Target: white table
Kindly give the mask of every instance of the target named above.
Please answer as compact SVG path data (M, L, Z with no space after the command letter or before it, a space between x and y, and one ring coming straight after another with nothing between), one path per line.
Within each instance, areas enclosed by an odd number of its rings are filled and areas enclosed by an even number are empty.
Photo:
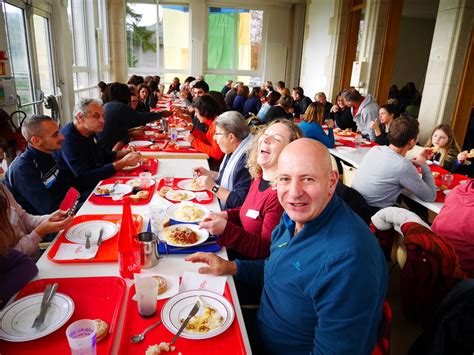
M67 277L115 276L120 276L119 271L118 263L98 263L60 264L52 262L47 258L47 254L53 243L50 246L44 253L37 264L39 271L36 279ZM184 271L197 271L201 264L192 264L183 260L186 255L179 255L175 254L163 257L156 266L149 269L142 269L142 273L159 273L165 275L173 275L182 276ZM177 177L192 177L192 168L196 166L202 166L208 168L208 164L206 160L198 159L167 159L159 161L159 168L157 176L162 177L170 173ZM251 353L250 345L246 331L234 282L232 277L227 277L235 308L236 314L236 319L239 323L247 354ZM91 204L87 201L78 212L77 215L92 214L122 214L122 206L100 206ZM155 194L149 205L132 206L132 213L140 214L144 217L143 230L145 229L148 221L148 207L151 205L160 205L167 206L172 203ZM118 324L117 334L121 334L124 320L126 303L124 302ZM116 337L113 348L113 354L119 354L119 348L120 338ZM219 205L217 201L205 206L212 211L219 211ZM227 253L223 247L217 254L222 257L227 259ZM132 284L132 280L126 280L127 288L125 299L127 299L128 292Z
M329 150L332 155L339 158L344 161L350 164L358 169L365 155L371 148L364 148L336 147ZM421 200L408 190L404 190L402 193L403 195L408 197L414 201L434 212L437 214L439 213L444 203L438 202L426 202Z

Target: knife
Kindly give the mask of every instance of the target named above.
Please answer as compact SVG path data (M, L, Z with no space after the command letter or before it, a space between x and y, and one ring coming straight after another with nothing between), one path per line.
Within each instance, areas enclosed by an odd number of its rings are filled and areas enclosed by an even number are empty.
M35 328L39 327L39 323L38 322L42 313L49 295L51 291L52 285L53 284L48 284L45 288L45 290L43 294L43 296L40 307L40 311L38 315L37 315L31 328Z
M54 285L48 285L45 291L45 295L43 295L43 299L39 315L36 317L35 322L34 322L32 327L36 328L38 329L43 323L45 319L46 314L49 308L51 301L55 294L58 287L57 283L52 284ZM47 292L48 286L50 286L49 289L49 293ZM47 297L44 296L47 295Z
M178 331L175 335L170 343L170 345L174 345L177 340L179 337L179 336L183 331L189 322L192 317L196 315L199 310L201 303L199 299L198 299L187 317L183 323L182 324Z
M104 230L104 229L102 226L99 233L99 236L97 242L97 246L100 247L102 243L102 238Z

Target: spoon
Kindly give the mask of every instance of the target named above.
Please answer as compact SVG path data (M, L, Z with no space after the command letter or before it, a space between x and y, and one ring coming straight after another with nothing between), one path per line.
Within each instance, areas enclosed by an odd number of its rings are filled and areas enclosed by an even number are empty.
M163 322L160 319L159 321L146 328L143 332L132 336L131 337L130 339L132 343L138 343L143 341L146 333L157 326Z

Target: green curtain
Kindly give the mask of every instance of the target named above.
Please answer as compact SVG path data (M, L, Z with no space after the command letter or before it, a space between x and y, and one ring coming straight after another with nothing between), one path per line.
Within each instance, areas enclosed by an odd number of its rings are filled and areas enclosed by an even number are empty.
M232 69L234 40L235 22L235 17L234 13L210 13L208 19L209 23L208 42L208 68L213 69Z

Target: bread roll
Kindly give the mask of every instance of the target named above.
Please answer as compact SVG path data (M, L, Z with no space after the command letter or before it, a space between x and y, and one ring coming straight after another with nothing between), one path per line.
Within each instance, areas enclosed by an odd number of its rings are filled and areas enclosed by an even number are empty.
M96 342L99 342L107 336L109 332L109 325L104 321L100 319L95 319L94 321L96 324Z
M158 281L158 292L157 294L159 295L165 292L167 288L167 283L166 279L160 276L157 275L152 277Z

